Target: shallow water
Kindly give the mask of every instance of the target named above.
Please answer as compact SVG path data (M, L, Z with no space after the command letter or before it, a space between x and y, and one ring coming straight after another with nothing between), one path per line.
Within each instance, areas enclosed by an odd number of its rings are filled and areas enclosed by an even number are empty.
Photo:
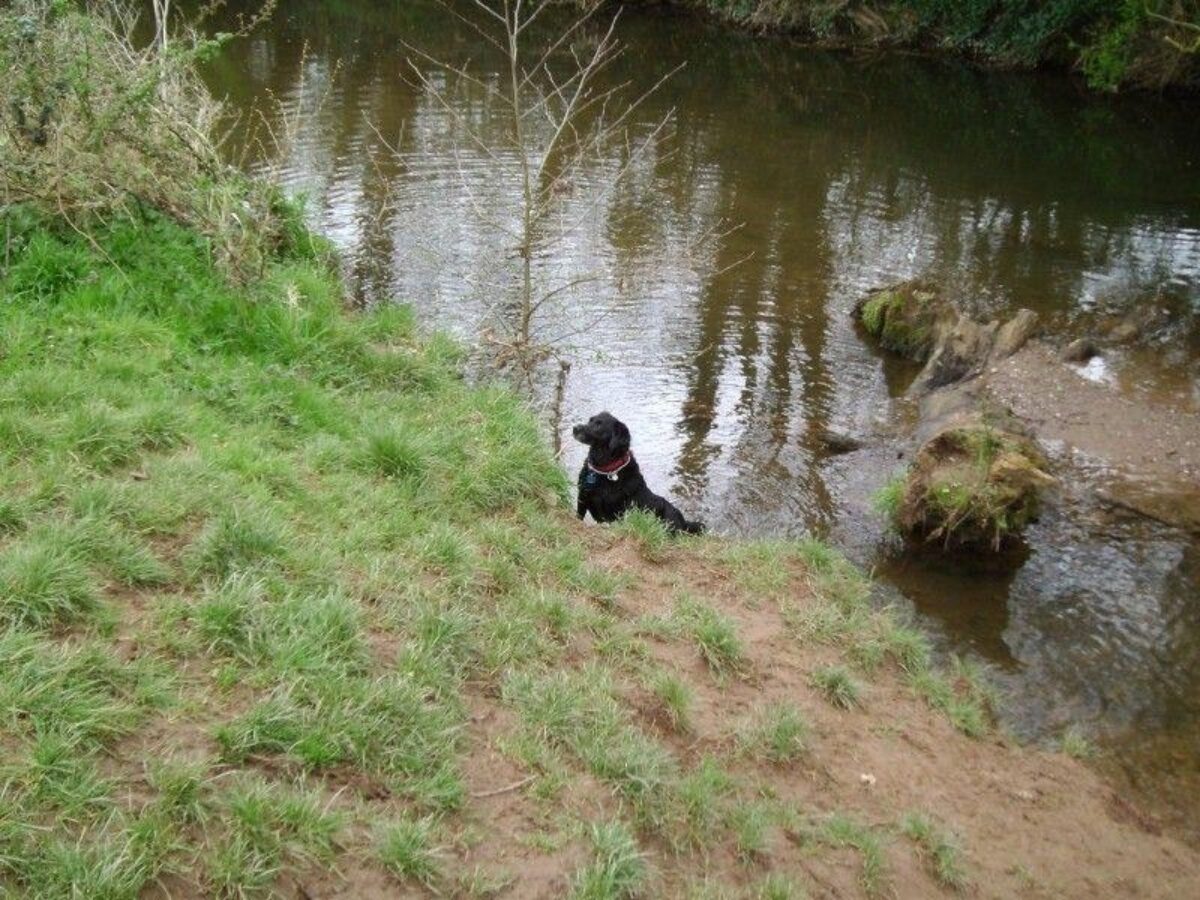
M867 289L916 274L940 284L980 315L1032 307L1063 341L1101 319L1151 301L1171 307L1179 324L1171 340L1091 374L1155 401L1200 407L1200 123L1193 105L1150 97L1116 100L1085 95L1062 75L1003 74L915 58L835 55L738 34L683 17L628 11L619 29L629 51L613 76L647 87L680 62L687 66L639 110L632 130L643 137L673 108L672 125L640 159L615 146L561 194L561 223L549 231L534 274L550 287L587 273L596 278L545 306L535 324L572 362L563 405L564 462L573 469L583 457L565 431L571 422L606 407L631 424L640 463L653 484L723 533L823 534L870 567L948 649L987 662L1006 691L1005 718L1019 735L1046 740L1077 721L1105 744L1173 819L1170 800L1200 782L1200 553L1196 541L1162 528L1106 519L1083 479L1032 531L1024 564L1003 576L896 561L869 499L896 468L910 410L900 398L912 370L881 359L855 331L848 312ZM477 149L464 134L464 121L502 148L507 126L481 90L431 72L447 88L448 106L406 78L407 43L489 79L498 65L482 43L432 3L311 2L286 3L264 32L236 44L211 71L212 84L245 116L232 150L312 198L313 216L344 252L357 296L413 302L426 321L472 339L513 289L512 251L490 222L511 222L519 183L512 153ZM868 438L867 450L839 457L825 456L816 437L826 427ZM270 150L248 136L261 115L276 137ZM622 188L592 200L626 163L631 168Z

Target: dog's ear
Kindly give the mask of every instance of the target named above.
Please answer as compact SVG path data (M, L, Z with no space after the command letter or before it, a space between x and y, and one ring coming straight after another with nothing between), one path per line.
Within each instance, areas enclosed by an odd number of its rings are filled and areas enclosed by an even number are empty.
M611 433L609 437L609 450L615 455L621 455L628 451L630 447L631 437L630 431L626 425L618 420L614 420Z

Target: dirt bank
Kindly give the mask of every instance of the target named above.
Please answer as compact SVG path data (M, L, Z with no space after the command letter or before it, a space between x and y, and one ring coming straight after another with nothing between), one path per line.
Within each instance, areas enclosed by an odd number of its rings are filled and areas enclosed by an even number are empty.
M832 705L812 680L813 671L845 661L839 643L801 637L796 622L822 605L801 568L776 583L773 600L738 585L717 545L668 549L658 562L647 562L635 541L600 528L577 527L593 562L628 579L613 611L642 635L619 677L619 693L645 731L654 735L685 768L720 758L734 782L753 785L766 807L789 810L787 815L766 817L760 843L751 851L739 851L738 839L715 842L702 857L681 857L655 839L645 848L653 879L646 896L684 897L704 886L707 896L753 897L768 873L816 898L883 896L923 898L953 893L937 875L935 859L902 831L904 817L917 813L936 823L955 850L967 894L982 897L1183 897L1200 893L1200 853L1159 832L1152 820L1083 765L1063 755L1020 748L995 731L972 739L914 694L900 669L885 664L868 677L856 670L861 699L848 711ZM567 876L586 860L585 848L564 820L615 815L622 805L604 783L585 773L574 773L552 809L538 787L546 776L517 765L500 750L519 724L505 704L485 691L472 697L471 755L466 770L472 792L482 795L503 786L522 786L473 802L467 819L475 840L446 850L456 867L511 873L504 897L557 898L569 891ZM649 623L669 620L680 593L701 597L730 618L744 646L738 669L718 679L689 639L658 633ZM770 703L795 705L809 723L806 747L794 760L773 763L737 749L741 725ZM695 691L687 729L676 728L660 701L638 685L635 672L647 663L679 674ZM387 877L354 866L343 879L324 878L303 884L312 897L395 897ZM583 640L568 653L571 668L584 668L602 648ZM830 821L852 824L837 838L825 828Z

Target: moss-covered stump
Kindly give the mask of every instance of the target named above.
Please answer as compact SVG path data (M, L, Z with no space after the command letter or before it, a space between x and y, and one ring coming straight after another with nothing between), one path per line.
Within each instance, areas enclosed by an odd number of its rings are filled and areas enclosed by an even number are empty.
M862 300L856 308L856 314L867 332L877 339L882 347L920 362L927 360L935 345L938 321L951 309L928 285L918 281L909 281L874 292Z
M1041 490L1054 481L1046 472L1046 460L1029 437L991 425L978 416L962 417L940 429L922 445L904 481L892 514L896 525L905 536L925 542L940 542L944 548L970 548L997 551L1019 535L1038 513Z

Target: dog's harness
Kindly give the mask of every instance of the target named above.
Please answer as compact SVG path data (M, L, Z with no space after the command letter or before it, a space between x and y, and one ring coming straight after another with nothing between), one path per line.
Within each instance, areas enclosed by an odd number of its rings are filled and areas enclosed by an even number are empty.
M609 480L615 482L619 479L620 472L632 462L633 457L632 453L627 451L623 456L606 465L600 466L596 466L587 460L587 468L593 473L603 476ZM590 476L589 483L593 480Z

